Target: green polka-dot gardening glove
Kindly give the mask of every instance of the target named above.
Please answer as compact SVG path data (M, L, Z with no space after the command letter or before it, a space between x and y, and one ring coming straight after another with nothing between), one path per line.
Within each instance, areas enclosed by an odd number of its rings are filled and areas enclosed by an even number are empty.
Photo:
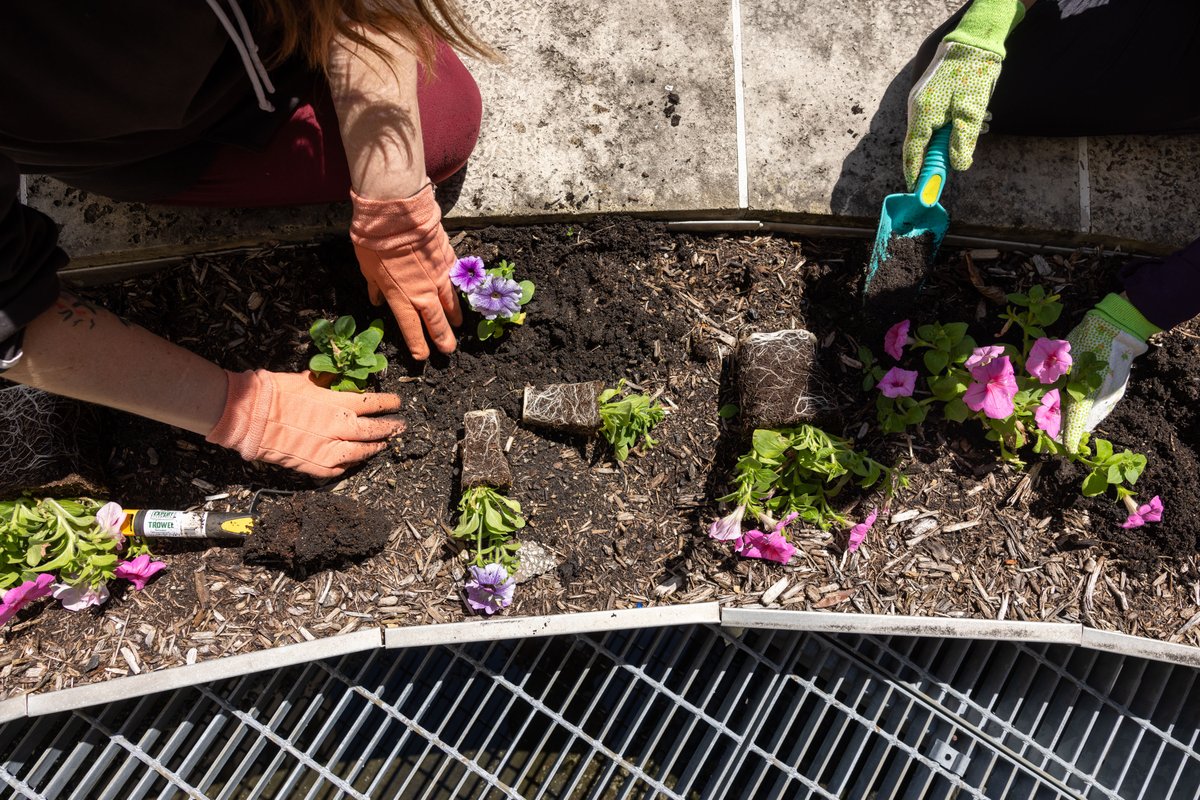
M908 127L903 147L905 177L909 192L914 189L932 132L948 124L954 125L949 150L950 166L959 172L968 169L972 163L973 152L986 121L987 107L1005 55L1004 41L1024 15L1024 5L1018 0L975 0L957 27L944 38L928 68L910 92L908 106Z
M1090 432L1111 412L1125 392L1133 359L1147 351L1146 339L1161 330L1153 325L1127 300L1117 294L1108 294L1068 335L1075 368L1083 365L1089 353L1094 355L1102 376L1099 386L1077 401L1068 395L1063 398L1062 444L1071 452L1076 451L1085 432Z

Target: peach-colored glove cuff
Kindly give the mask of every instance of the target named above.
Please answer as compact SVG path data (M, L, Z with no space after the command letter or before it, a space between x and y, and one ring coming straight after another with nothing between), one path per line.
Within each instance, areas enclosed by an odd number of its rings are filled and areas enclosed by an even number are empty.
M268 373L262 370L263 380L253 371L236 373L227 371L228 384L226 404L221 418L205 439L209 442L235 450L246 460L254 460L258 455L270 413L275 387Z
M351 240L357 245L378 251L391 251L406 245L417 246L440 228L441 212L436 201L432 184L426 184L424 188L410 198L390 200L376 200L364 198L350 190L353 207L353 215L350 230Z

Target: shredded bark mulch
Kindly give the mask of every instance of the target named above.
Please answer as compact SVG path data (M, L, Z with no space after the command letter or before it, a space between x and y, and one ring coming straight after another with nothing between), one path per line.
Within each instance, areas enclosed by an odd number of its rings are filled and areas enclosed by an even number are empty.
M461 586L467 562L451 531L460 493L458 447L465 412L495 407L508 418L503 447L528 525L519 538L540 545L553 567L519 586L509 615L557 613L708 600L798 609L1077 622L1164 640L1200 645L1200 455L1200 341L1196 324L1170 334L1135 364L1130 394L1100 433L1150 457L1138 494L1164 496L1164 523L1123 532L1124 509L1108 499L1079 496L1080 475L1034 455L1023 473L1000 463L980 432L931 418L910 436L876 436L873 399L861 391L860 343L881 354L883 344L859 333L897 320L864 312L857 290L870 242L669 234L658 224L608 219L582 225L484 229L455 236L457 252L510 261L538 287L525 325L509 329L500 341L478 342L469 312L458 352L416 365L394 346L403 340L385 311L368 307L351 248L345 241L204 259L95 293L108 307L233 369L300 370L313 352L305 331L316 317L386 318L388 368L375 387L401 394L409 430L391 449L341 480L322 486L275 468L248 464L190 434L122 414L107 414L100 428L107 495L128 507L245 510L259 487L304 490L296 499L263 501L267 511L316 502L335 506L291 515L277 561L253 564L254 547L163 542L154 548L169 565L143 592L121 591L99 612L71 614L44 602L8 627L0 660L0 694L49 690L376 626L425 624L470 618ZM738 401L730 357L740 336L799 327L815 333L826 430L858 440L876 459L903 467L911 483L855 554L845 552L845 532L796 528L790 536L800 551L789 566L740 559L704 534L749 437L738 420L718 417L718 408ZM1119 260L1081 251L1069 257L943 249L919 297L905 312L914 322L968 320L979 343L993 341L1002 294L1042 283L1062 292L1069 306L1053 332L1062 336L1112 283ZM611 387L623 377L633 390L655 394L671 413L653 434L661 443L619 466L599 440L516 425L525 386L598 380ZM349 541L335 523L359 513L382 520L383 552L337 570ZM843 511L859 520L879 498L847 493Z

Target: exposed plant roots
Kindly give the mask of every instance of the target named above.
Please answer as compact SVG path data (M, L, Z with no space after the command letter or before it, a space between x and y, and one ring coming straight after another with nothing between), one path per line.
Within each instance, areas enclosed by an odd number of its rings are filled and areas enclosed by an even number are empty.
M464 416L464 437L460 447L462 466L461 486L464 490L478 486L488 486L499 489L504 489L512 485L511 469L503 448L503 412L495 409L467 412Z
M6 495L40 487L61 480L86 467L95 459L85 457L87 423L92 415L88 407L77 401L61 397L22 385L15 385L0 389L0 494Z
M815 395L811 386L817 343L816 337L807 330L796 329L764 333L752 333L742 338L737 345L736 360L741 418L747 428L778 428L792 426L811 419L826 405L822 398Z
M595 434L602 424L599 412L598 398L605 386L599 381L570 384L556 384L540 387L529 387L525 389L522 419L527 424L551 429L591 435Z

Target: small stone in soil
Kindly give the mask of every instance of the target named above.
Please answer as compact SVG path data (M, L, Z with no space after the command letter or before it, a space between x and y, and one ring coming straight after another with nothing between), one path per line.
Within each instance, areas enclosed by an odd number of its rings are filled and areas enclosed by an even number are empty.
M278 567L300 577L320 570L338 568L364 559L381 551L389 540L390 528L386 516L380 511L369 509L353 499L327 492L300 492L279 501L271 502L260 514L253 533L245 539L243 558L246 562Z

